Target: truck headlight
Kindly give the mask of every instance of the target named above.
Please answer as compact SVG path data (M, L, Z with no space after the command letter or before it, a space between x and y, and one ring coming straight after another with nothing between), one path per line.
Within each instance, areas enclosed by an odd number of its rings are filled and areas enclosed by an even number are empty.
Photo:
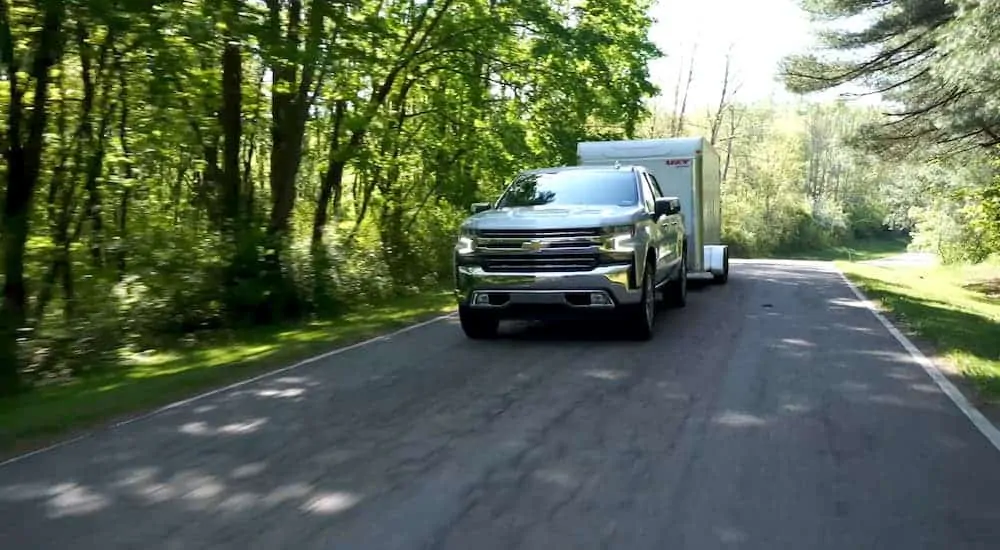
M455 245L455 251L457 254L464 255L475 252L476 246L476 240L474 231L463 227L460 232L459 236Z
M615 251L632 251L636 245L635 234L635 225L622 225L620 226L613 226L605 228L604 235L604 244L605 248Z

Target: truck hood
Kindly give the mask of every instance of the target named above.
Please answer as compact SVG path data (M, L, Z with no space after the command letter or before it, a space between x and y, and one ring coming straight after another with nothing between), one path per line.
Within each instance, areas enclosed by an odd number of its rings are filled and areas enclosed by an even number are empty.
M515 230L536 229L567 229L631 224L645 214L639 205L623 207L619 206L533 206L504 208L482 212L468 218L462 227L472 230L496 230L511 229Z

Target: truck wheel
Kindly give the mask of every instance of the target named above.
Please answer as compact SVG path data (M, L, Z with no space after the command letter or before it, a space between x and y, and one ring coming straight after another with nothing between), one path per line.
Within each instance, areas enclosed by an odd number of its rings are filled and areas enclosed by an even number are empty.
M459 312L460 324L466 336L471 339L490 339L496 337L498 331L499 321L497 318L487 313L479 312L466 307L460 307Z
M686 255L682 257L681 264L678 269L679 273L677 279L669 283L665 298L667 303L670 307L681 308L686 307L686 302L688 286L687 275Z
M629 323L630 336L637 340L649 340L653 334L656 311L656 297L653 282L653 274L655 270L655 265L649 261L646 266L642 280L642 292L640 303L635 305L629 313Z

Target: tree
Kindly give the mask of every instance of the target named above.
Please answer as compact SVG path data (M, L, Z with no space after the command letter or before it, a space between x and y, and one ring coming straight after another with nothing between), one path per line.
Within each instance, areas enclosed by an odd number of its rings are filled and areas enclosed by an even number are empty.
M450 251L455 229L472 201L494 194L515 171L531 165L573 161L577 140L633 136L647 115L645 100L657 91L648 80L647 61L661 55L648 39L648 2L588 0L571 7L546 0L433 0L421 3L341 4L317 0L209 0L160 2L154 10L119 0L65 2L0 0L0 146L2 150L4 283L0 348L0 391L15 391L42 379L57 381L80 376L131 349L144 349L197 331L320 314L436 285L451 274Z
M862 15L870 16L868 27L858 31L828 31L822 35L832 54L857 52L865 48L871 52L847 61L830 56L798 55L787 58L784 67L787 86L798 93L827 89L849 82L864 83L895 105L884 122L859 128L859 143L878 153L904 162L942 162L958 171L970 162L965 152L972 152L972 163L990 166L1000 143L1000 104L996 100L1000 67L990 53L1000 50L1000 33L995 30L1000 18L994 2L928 0L861 3L845 0L808 0L804 4L818 19L835 20ZM958 194L935 195L919 208L931 208L933 215L921 214L924 224L918 224L918 233L936 233L942 242L955 239L951 244L969 253L949 254L954 258L981 259L994 250L981 247L1000 228L988 212L995 178L989 169L967 182L971 187ZM934 227L941 224L942 215L960 225L976 226L976 231L953 231L944 239Z

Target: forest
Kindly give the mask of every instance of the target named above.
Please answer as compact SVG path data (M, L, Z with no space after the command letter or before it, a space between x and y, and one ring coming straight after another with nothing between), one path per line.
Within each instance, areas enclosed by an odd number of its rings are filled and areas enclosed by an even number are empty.
M862 107L848 102L744 103L729 74L697 76L720 81L718 103L706 112L688 112L684 83L671 98L651 83L647 63L664 54L649 40L648 0L448 0L357 2L314 0L180 0L149 2L118 0L0 0L0 169L3 300L0 310L0 393L11 394L74 380L115 365L121 358L199 334L338 315L363 307L448 286L454 235L471 202L493 198L520 168L574 163L577 141L704 134L723 156L724 239L738 256L774 256L892 234L911 235L914 247L937 252L947 262L980 262L1000 249L1000 187L995 164L1000 135L999 71L1000 15L995 2L805 0L804 7L818 18L837 21L865 12L873 15L868 29L824 33L829 52L788 57L781 68L787 88L803 94L861 81L886 98L888 107ZM866 50L856 61L843 61L837 52Z

